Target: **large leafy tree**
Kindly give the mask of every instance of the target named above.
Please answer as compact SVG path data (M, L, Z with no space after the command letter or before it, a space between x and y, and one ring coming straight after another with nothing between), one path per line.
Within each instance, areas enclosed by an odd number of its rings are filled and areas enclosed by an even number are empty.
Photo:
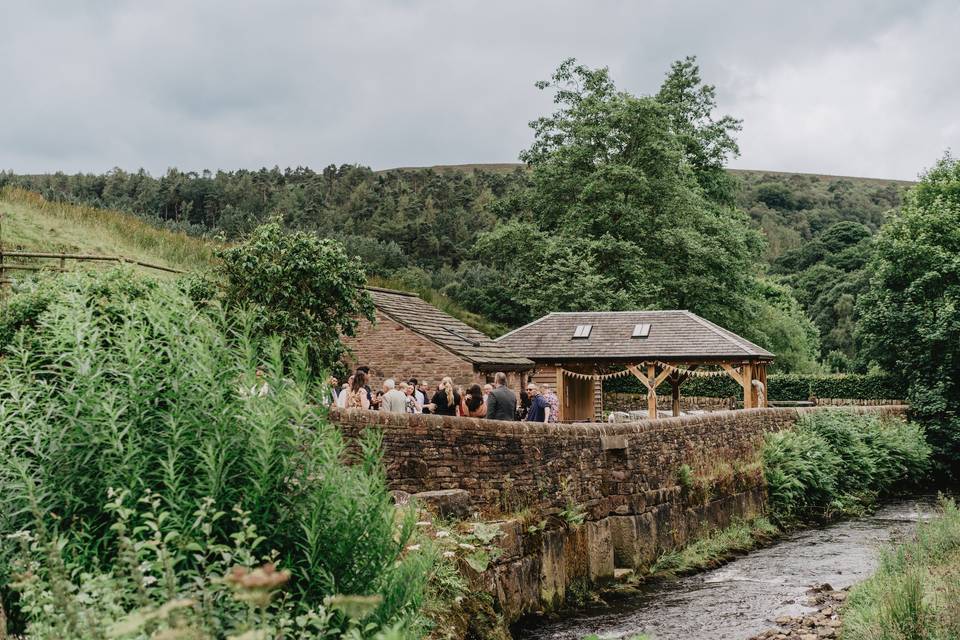
M908 192L899 213L882 228L875 241L875 254L869 266L870 288L858 301L860 316L859 328L867 354L886 369L901 376L914 414L926 422L929 436L942 463L955 468L960 458L960 163L948 155L925 174L919 184Z
M341 244L335 240L318 238L313 234L285 231L277 220L258 227L244 242L220 252L221 270L225 284L225 299L228 307L254 307L258 312L259 329L263 334L280 336L288 350L299 344L307 344L311 363L315 369L332 367L340 358L345 350L340 335L353 335L360 317L373 318L373 303L364 288L366 277L359 260L348 256Z
M531 122L535 141L520 156L532 168L531 187L506 201L505 210L517 221L481 237L476 248L484 261L504 274L503 280L525 305L529 319L548 311L591 309L680 308L691 310L775 349L807 351L807 345L783 344L782 337L806 335L806 327L797 327L794 315L777 312L782 291L771 297L770 290L759 282L757 265L764 246L760 234L749 227L745 216L731 205L732 186L722 168L727 158L738 150L733 135L740 123L729 117L714 119L714 88L702 84L693 58L674 64L657 96L636 96L616 88L606 69L592 69L566 59L549 80L536 86L554 92L555 112ZM793 363L811 366L810 355L797 354ZM770 330L769 321L772 317L780 326Z

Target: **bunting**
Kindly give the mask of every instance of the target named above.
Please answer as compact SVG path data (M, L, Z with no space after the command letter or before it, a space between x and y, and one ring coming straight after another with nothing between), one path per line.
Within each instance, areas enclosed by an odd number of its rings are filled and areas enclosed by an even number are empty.
M661 361L656 361L655 364L662 369L675 373L692 377L704 378L721 377L728 375L725 370L712 371L694 370L674 366ZM587 380L600 381L625 376L630 374L629 369L603 374L593 374L577 372L558 367L562 374L580 380ZM642 362L636 365L631 365L642 370L647 366L647 362ZM732 369L738 374L742 371L740 367Z
M673 366L657 360L656 365L666 370L691 377L707 378L718 377L722 377L728 375L726 370L713 371L693 370ZM741 368L737 367L733 369L737 374L741 374Z
M623 376L630 374L630 371L625 369L620 371L604 374L589 374L571 371L559 367L560 371L565 375L576 379L587 380L600 381Z

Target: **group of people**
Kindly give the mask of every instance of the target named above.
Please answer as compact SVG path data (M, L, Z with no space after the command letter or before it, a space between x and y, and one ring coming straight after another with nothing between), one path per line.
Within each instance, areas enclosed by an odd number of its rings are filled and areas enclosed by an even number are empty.
M389 378L384 380L379 391L375 391L369 386L370 374L369 367L359 366L342 385L335 376L328 380L329 392L327 404L346 409L369 409L395 413L428 414L551 423L557 422L559 414L559 401L557 395L545 385L541 387L532 381L527 382L525 389L518 396L508 387L506 373L498 372L494 375L492 384L461 386L455 386L451 377L443 377L432 394L428 383L412 378L406 381Z

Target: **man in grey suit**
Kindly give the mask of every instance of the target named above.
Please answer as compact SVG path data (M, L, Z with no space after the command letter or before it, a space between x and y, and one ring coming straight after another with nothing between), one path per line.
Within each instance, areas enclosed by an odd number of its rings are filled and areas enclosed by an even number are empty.
M501 372L496 372L494 379L494 388L487 397L486 419L497 420L507 420L512 421L516 419L516 409L517 403L516 396L506 385L507 379L505 373Z

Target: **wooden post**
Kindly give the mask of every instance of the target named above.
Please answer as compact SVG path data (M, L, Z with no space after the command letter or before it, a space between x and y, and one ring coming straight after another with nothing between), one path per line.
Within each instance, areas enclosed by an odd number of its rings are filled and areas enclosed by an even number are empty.
M742 368L741 373L743 389L743 409L749 409L754 407L754 392L752 383L753 379L753 374L752 363L747 362L742 364Z
M656 376L656 364L648 364L648 379L650 382L648 393L648 418L653 419L657 418Z
M556 393L558 400L559 410L559 414L556 421L561 422L566 419L566 414L565 399L566 395L565 391L565 377L561 365L556 365Z
M674 374L669 377L672 390L672 414L675 418L680 415L680 382L678 374Z
M763 398L761 406L765 408L769 406L769 390L767 386L767 380L766 363L758 365L758 378L763 386Z

